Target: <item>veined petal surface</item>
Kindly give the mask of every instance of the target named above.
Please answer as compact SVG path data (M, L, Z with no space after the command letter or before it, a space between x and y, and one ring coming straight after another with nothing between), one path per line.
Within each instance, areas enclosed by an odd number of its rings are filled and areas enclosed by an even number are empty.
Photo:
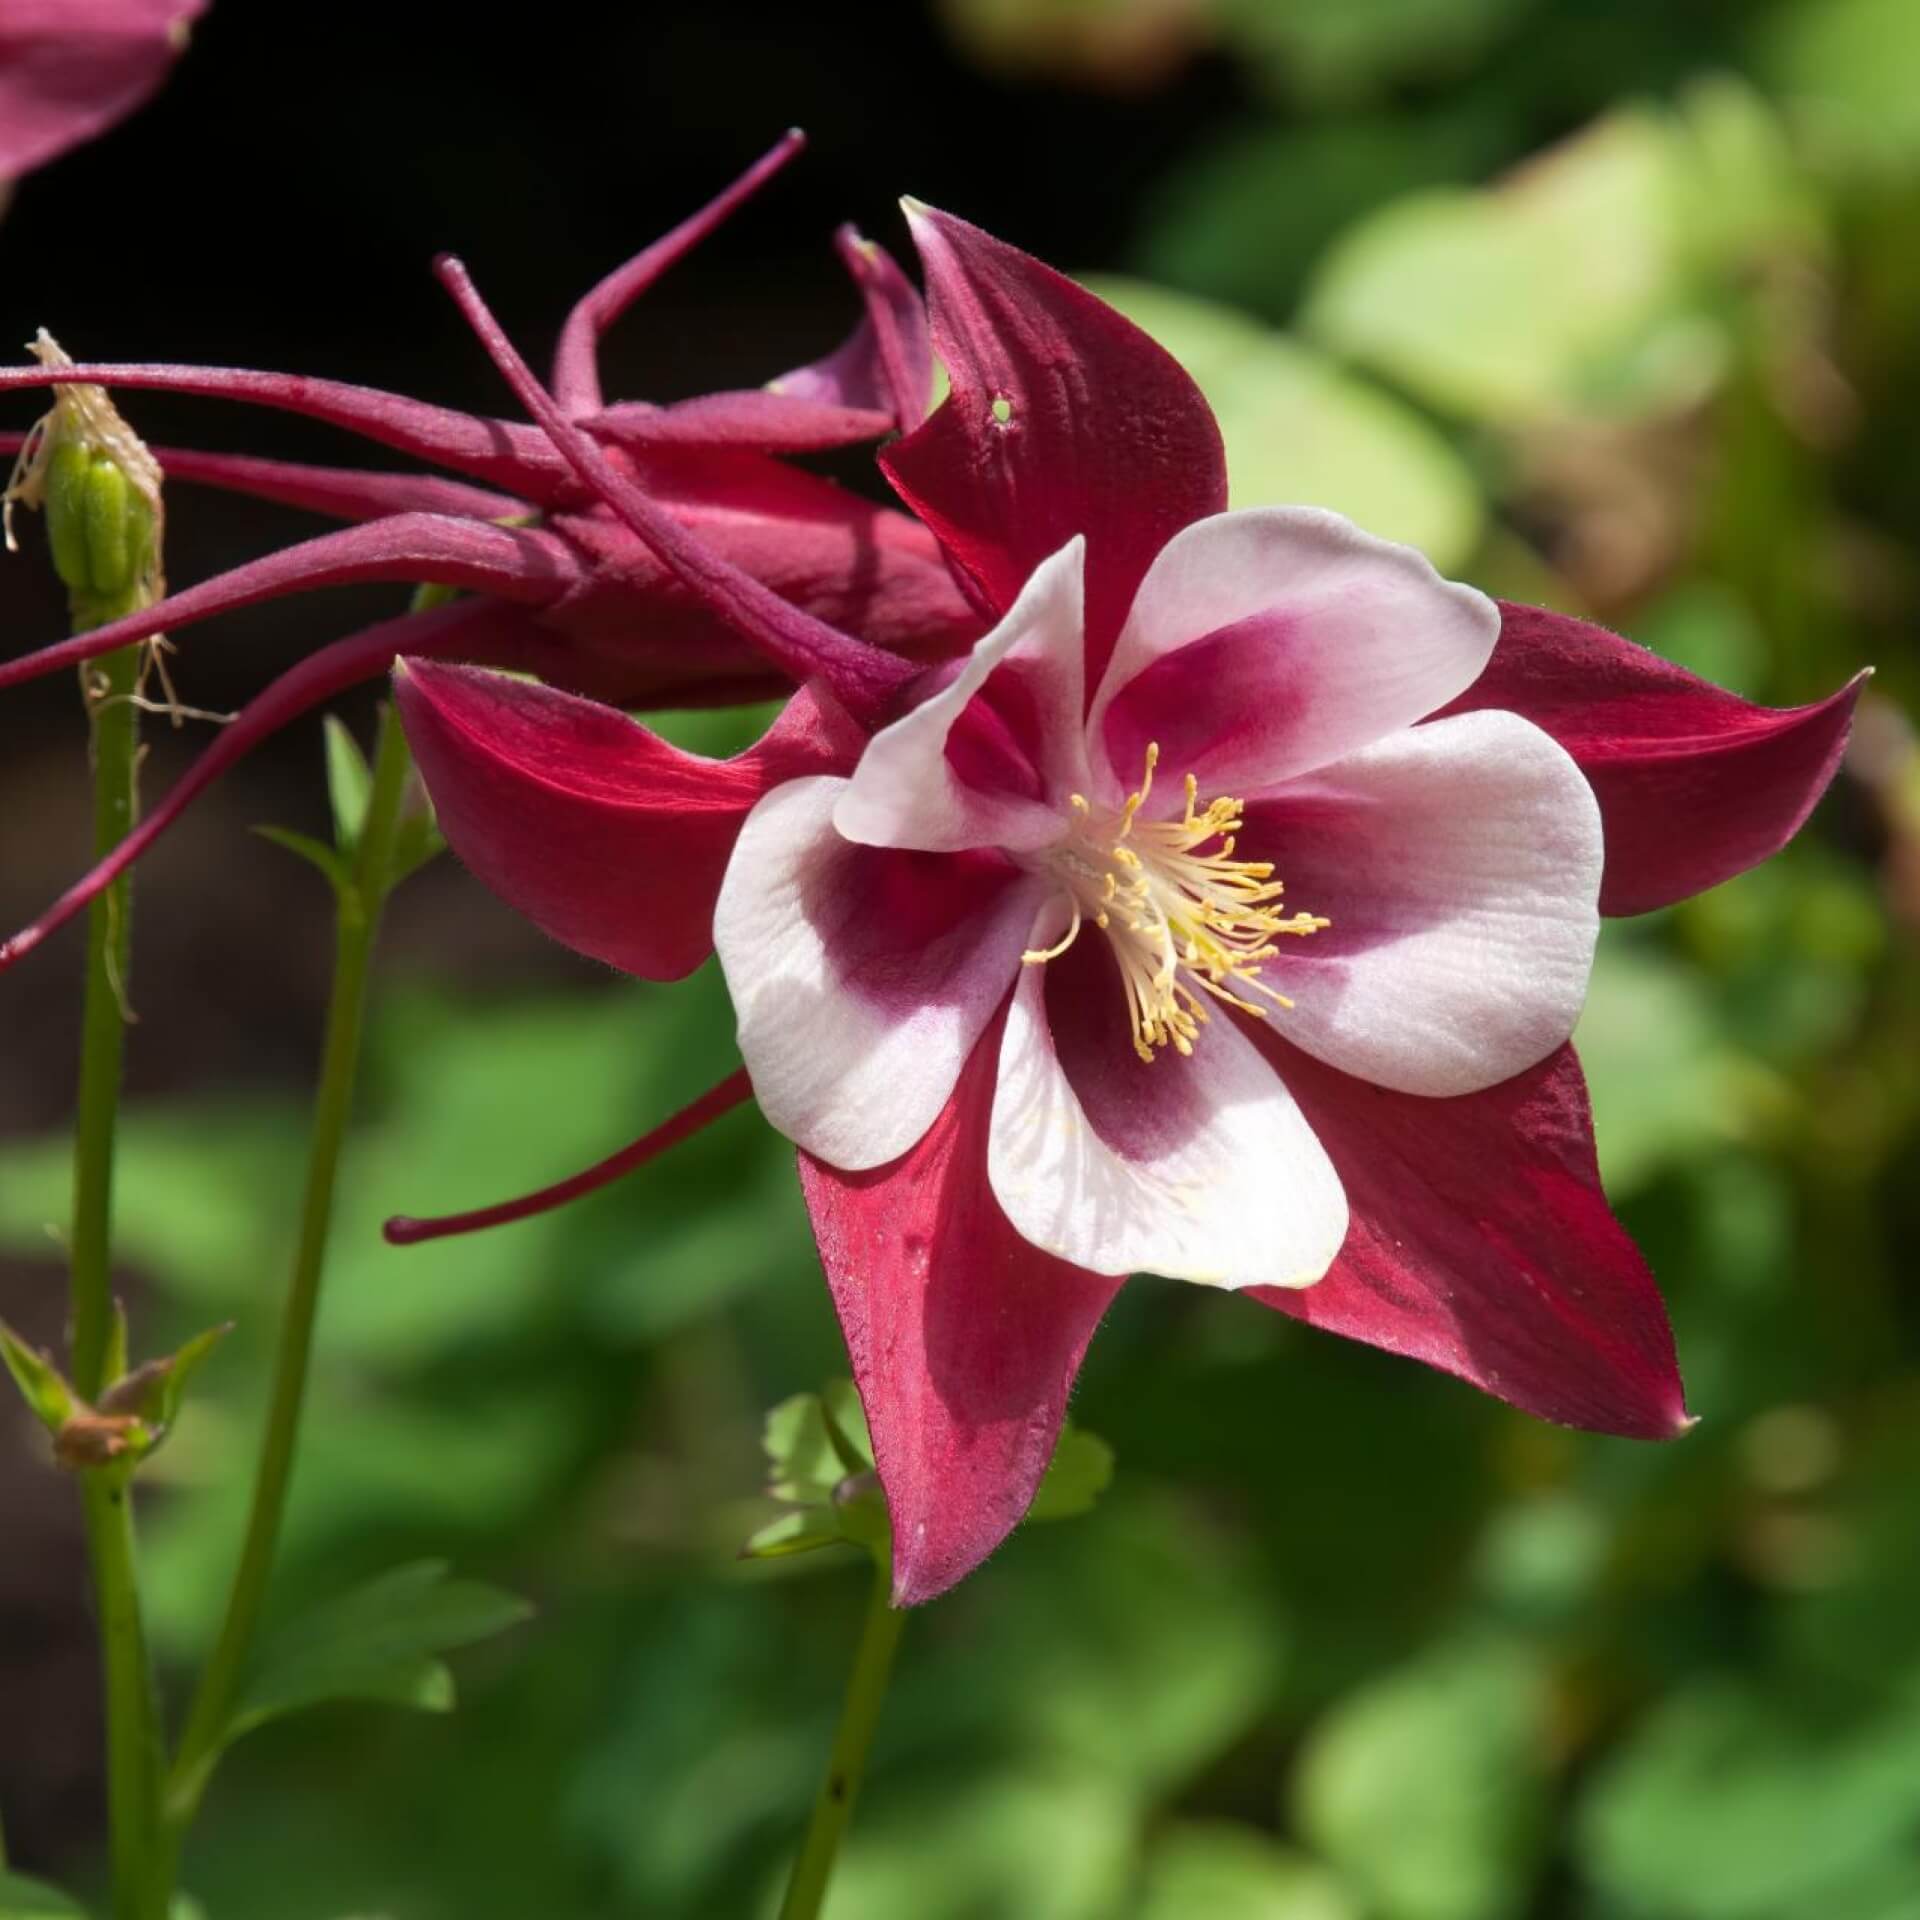
M1168 542L1145 574L1091 709L1090 731L1106 751L1114 797L1135 785L1148 741L1160 744L1162 764L1176 779L1191 771L1205 795L1256 791L1346 755L1413 724L1465 691L1485 669L1500 626L1495 604L1473 589L1446 582L1417 550L1368 535L1338 514L1317 509L1276 507L1221 514L1190 525Z
M988 1158L989 1176L1001 1207L1020 1234L1049 1253L1097 1273L1144 1271L1224 1287L1309 1285L1326 1271L1347 1231L1346 1203L1338 1177L1283 1081L1223 1008L1204 1026L1189 1058L1167 1049L1149 1063L1133 1051L1119 974L1104 943L1090 932L1056 960L1026 969L1014 995L1001 1045ZM1058 936L1063 922L1051 904L1033 933L1036 949Z
M1244 854L1274 863L1289 905L1332 922L1308 938L1289 941L1263 977L1295 1004L1271 1013L1278 1031L1325 1062L1378 1085L1431 1098L1471 1093L1532 1066L1568 1039L1585 999L1597 937L1602 845L1599 809L1578 767L1543 731L1513 714L1483 711L1413 727L1251 803L1240 839Z

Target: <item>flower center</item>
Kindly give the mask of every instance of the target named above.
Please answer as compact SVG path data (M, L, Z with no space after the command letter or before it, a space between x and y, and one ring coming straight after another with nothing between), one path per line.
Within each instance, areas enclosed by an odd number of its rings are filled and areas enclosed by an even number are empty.
M1043 964L1067 952L1088 920L1108 935L1119 963L1136 1053L1150 1063L1166 1045L1187 1056L1199 1029L1209 1018L1207 996L1263 1018L1267 1009L1245 996L1250 991L1283 1008L1294 1004L1260 980L1264 964L1278 955L1277 936L1307 936L1332 924L1324 916L1282 910L1283 883L1272 878L1272 864L1233 859L1244 803L1226 796L1199 806L1195 776L1185 777L1185 812L1178 820L1142 821L1137 818L1151 791L1160 750L1155 742L1146 749L1144 778L1117 814L1095 811L1083 795L1071 794L1068 832L1046 859L1072 910L1071 926L1054 947L1024 953L1027 964Z

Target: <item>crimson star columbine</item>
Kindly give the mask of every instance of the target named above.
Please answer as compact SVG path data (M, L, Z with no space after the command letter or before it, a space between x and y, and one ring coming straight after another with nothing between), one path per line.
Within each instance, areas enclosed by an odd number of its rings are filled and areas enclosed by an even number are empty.
M1568 1038L1584 992L1599 914L1648 911L1770 855L1798 828L1839 763L1855 689L1787 713L1757 709L1592 625L1443 583L1419 557L1309 509L1229 513L1219 432L1192 382L1154 343L1082 289L962 221L910 206L950 398L881 458L990 630L966 661L915 673L827 632L676 534L601 466L501 338L456 268L447 277L535 417L688 584L815 677L748 755L705 763L594 702L432 660L408 666L397 697L449 841L485 881L559 939L651 979L683 974L717 941L761 1106L799 1145L804 1194L867 1414L893 1525L896 1599L927 1600L974 1568L1020 1520L1049 1458L1085 1345L1125 1273L1138 1268L1234 1288L1268 1307L1450 1371L1541 1416L1617 1434L1661 1438L1688 1423L1671 1335L1654 1281L1600 1191L1585 1084ZM746 1094L739 1075L601 1171L632 1165Z
M1493 603L1438 578L1422 558L1309 508L1210 516L1176 534L1147 568L1098 687L1086 687L1083 541L1045 560L957 678L873 738L848 779L816 775L775 788L746 819L719 897L714 937L740 1022L740 1045L764 1114L808 1154L845 1173L885 1166L915 1146L947 1104L974 1048L993 1032L986 1180L1011 1227L1032 1246L1102 1276L1141 1270L1227 1286L1304 1287L1326 1274L1349 1230L1343 1184L1254 1021L1357 1080L1429 1098L1473 1094L1531 1067L1567 1040L1582 1004L1597 933L1603 833L1591 789L1567 753L1525 718L1487 711L1416 725L1480 678L1500 631Z

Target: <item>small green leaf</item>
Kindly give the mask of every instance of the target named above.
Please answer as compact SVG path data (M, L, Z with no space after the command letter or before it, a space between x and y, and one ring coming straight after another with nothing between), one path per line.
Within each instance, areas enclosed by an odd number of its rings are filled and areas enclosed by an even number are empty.
M846 1472L832 1443L819 1395L804 1392L779 1403L768 1412L763 1426L763 1447L770 1465L769 1493L777 1499L804 1506L824 1505Z
M345 860L334 850L311 836L276 826L257 826L254 830L258 835L293 853L318 869L338 891L344 891L351 883L351 876Z
M844 1542L845 1538L833 1508L827 1507L809 1507L786 1513L756 1531L741 1549L741 1558L780 1558Z
M294 1622L262 1650L227 1735L228 1742L268 1720L312 1706L346 1700L370 1701L445 1712L454 1705L453 1678L438 1654L493 1635L527 1618L532 1609L523 1599L483 1583L448 1579L445 1562L427 1561L404 1566L364 1584Z
M1548 1787L1540 1751L1545 1692L1537 1657L1521 1642L1447 1646L1346 1696L1311 1735L1295 1776L1295 1813L1300 1829L1353 1884L1381 1920L1503 1920L1524 1910L1550 1830Z
M1047 1521L1073 1517L1090 1511L1114 1478L1114 1452L1103 1439L1068 1422L1064 1424L1053 1457L1030 1506L1027 1519Z
M172 1363L162 1380L157 1409L157 1417L162 1427L171 1427L177 1417L188 1381L217 1345L232 1331L234 1322L229 1321L204 1331L183 1345L172 1358Z
M863 1407L853 1383L844 1378L829 1383L822 1393L821 1400L828 1436L846 1475L855 1475L871 1469L875 1465L872 1444Z
M0 1920L86 1920L86 1910L58 1888L0 1869Z
M1159 1834L1148 1857L1145 1894L1135 1920L1314 1920L1361 1920L1362 1905L1329 1868L1251 1828L1226 1821L1193 1820L1177 1823Z
M423 806L422 810L408 814L401 822L396 836L390 872L386 884L390 892L447 849L430 806Z
M27 1345L4 1322L0 1322L0 1354L30 1410L48 1431L57 1433L72 1416L77 1402L71 1389L47 1358Z
M337 851L350 855L357 846L371 800L373 776L367 759L346 725L333 715L326 716L324 726L328 790L333 813Z

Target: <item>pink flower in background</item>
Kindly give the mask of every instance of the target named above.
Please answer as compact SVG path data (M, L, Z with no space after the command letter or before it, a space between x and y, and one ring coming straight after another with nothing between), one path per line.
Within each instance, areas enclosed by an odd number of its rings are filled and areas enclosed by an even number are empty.
M1663 1437L1687 1424L1670 1331L1653 1279L1601 1193L1573 1027L1601 913L1646 911L1726 878L1776 851L1797 829L1838 766L1856 688L1788 713L1758 709L1589 624L1446 585L1416 556L1306 509L1229 514L1218 430L1192 381L1151 340L1079 287L962 221L910 206L951 397L881 460L992 630L970 657L902 690L807 634L823 670L761 747L731 763L699 762L589 700L425 661L398 685L410 736L452 844L485 881L561 940L652 979L685 972L717 932L755 1093L801 1148L801 1181L868 1417L894 1528L896 1598L924 1601L967 1573L1018 1523L1050 1455L1085 1345L1125 1272L1139 1268L1240 1288L1260 1304L1450 1371L1541 1416L1617 1434ZM764 639L782 617L750 583L709 563L699 590ZM489 342L537 419L587 457L493 329ZM745 1093L737 1076L702 1106L706 1118Z
M193 23L205 10L206 0L7 0L0 8L0 203L4 203L9 183L97 135L134 111L157 89L188 42Z

